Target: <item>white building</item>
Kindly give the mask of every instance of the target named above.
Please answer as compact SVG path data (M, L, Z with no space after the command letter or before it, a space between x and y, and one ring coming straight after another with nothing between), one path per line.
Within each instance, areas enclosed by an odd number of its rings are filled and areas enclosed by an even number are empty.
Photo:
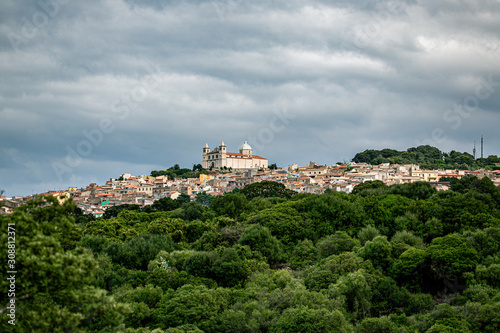
M206 169L230 168L235 169L268 169L268 160L260 156L253 155L252 147L245 141L243 145L239 148L239 153L231 153L227 152L225 143L222 141L220 146L211 151L207 143L205 145L203 149L203 154L202 167Z

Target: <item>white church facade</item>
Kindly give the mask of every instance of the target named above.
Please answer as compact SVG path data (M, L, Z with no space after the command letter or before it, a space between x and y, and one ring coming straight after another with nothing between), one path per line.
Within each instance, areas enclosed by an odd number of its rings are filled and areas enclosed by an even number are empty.
M260 156L253 155L252 147L245 141L243 145L239 148L239 153L233 153L227 152L225 143L222 141L221 145L210 152L210 148L207 143L206 143L203 149L203 154L202 167L206 169L232 168L233 169L268 169L268 160Z

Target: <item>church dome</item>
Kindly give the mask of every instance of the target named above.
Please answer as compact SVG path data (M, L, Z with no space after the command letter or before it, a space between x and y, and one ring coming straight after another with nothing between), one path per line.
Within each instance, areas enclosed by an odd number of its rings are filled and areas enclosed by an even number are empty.
M252 148L247 142L246 140L243 145L240 148L240 150L251 150Z

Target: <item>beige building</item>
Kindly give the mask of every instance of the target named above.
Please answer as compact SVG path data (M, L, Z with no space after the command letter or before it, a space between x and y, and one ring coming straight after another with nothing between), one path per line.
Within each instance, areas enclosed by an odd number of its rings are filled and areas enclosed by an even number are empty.
M437 182L439 179L439 175L437 171L431 170L411 170L410 172L410 176L415 177L420 177L421 182L422 181L429 182Z
M245 141L243 145L239 148L239 153L233 153L227 152L225 143L222 141L221 145L213 150L211 152L207 142L203 149L203 154L202 167L206 169L218 169L226 167L226 168L239 169L268 169L268 160L260 156L254 155L252 147Z

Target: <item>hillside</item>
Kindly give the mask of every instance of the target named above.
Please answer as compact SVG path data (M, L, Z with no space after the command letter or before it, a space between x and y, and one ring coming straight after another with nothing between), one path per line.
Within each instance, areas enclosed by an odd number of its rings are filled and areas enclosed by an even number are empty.
M493 170L499 170L500 158L494 155L481 159L474 159L474 156L466 152L462 153L453 150L449 153L443 152L436 148L428 145L409 148L405 151L399 151L391 149L374 150L370 149L364 151L356 154L353 159L355 162L376 165L383 163L400 164L417 164L423 169L448 169L473 170L481 168L485 168Z
M296 194L273 182L255 183L238 192L207 200L203 195L191 202L185 198L159 200L142 211L136 206L114 207L106 217L97 219L81 214L75 206L68 202L61 206L55 200L31 202L15 211L14 215L0 218L2 230L14 225L18 247L15 258L18 331L33 331L197 332L499 332L500 327L500 191L486 178L465 177L453 182L451 191L438 192L426 182L388 186L374 182L363 183L352 195L330 192L320 195ZM7 267L7 246L2 246L0 256L3 267ZM2 290L7 290L10 283L2 272ZM1 293L1 303L8 304L7 293ZM7 233L1 233L2 244L7 244ZM3 319L0 328L7 331L7 321Z

